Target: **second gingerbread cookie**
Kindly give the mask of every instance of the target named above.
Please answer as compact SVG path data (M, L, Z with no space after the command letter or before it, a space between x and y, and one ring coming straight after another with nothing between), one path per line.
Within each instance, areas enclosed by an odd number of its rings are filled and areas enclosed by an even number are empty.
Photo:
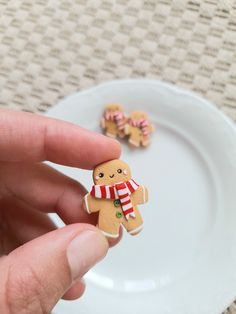
M142 204L148 201L148 193L147 188L136 183L132 178L129 166L124 162L120 160L112 160L99 165L94 169L93 174L94 185L90 193L87 194L84 198L84 208L88 213L99 212L98 227L104 234L106 236L110 238L117 238L119 235L119 231L120 225L123 225L126 230L132 235L138 234L142 230L143 222L142 218L137 206L138 204Z
M148 116L146 112L140 111L135 111L133 112L132 112L125 127L125 132L129 137L129 142L132 146L139 147L140 145L144 146L148 146L150 143L150 136L154 129L153 125L149 122Z
M123 138L125 135L124 131L125 125L125 124L127 120L123 111L123 107L119 104L110 104L106 106L101 122L101 127L105 130L105 134L110 137L116 138L117 137Z

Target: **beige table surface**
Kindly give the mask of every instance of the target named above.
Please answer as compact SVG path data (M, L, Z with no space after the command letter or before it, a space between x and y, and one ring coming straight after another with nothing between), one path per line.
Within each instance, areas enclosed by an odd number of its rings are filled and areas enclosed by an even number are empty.
M163 80L182 86L205 97L214 103L231 118L236 120L236 0L160 0L38 0L0 0L0 106L34 112L43 112L67 95L75 91L90 87L103 81L118 78L145 77ZM225 313L236 313L236 305L232 304Z

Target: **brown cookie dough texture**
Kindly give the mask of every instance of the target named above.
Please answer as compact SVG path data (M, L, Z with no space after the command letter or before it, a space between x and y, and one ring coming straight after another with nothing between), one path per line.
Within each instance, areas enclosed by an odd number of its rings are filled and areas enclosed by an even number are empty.
M127 119L124 113L123 106L119 104L110 104L105 107L105 108L103 116L101 120L101 128L105 130L105 134L110 137L114 138L118 137L123 138L125 135L124 130Z
M85 210L89 213L99 212L98 227L104 234L107 238L117 238L119 235L119 230L121 225L126 229L129 234L134 235L138 234L142 229L143 225L143 221L137 205L145 203L148 201L148 192L146 187L137 184L132 180L130 168L126 163L120 160L112 160L99 165L93 170L93 177L94 185L90 193L85 196L83 204ZM125 194L129 189L129 195ZM126 189L122 189L125 185ZM97 196L93 196L95 192Z
M148 146L150 143L150 136L154 129L153 125L149 122L149 119L147 113L142 111L135 111L130 114L130 116L125 127L125 134L129 136L129 142L132 146L139 147L140 145L144 146Z

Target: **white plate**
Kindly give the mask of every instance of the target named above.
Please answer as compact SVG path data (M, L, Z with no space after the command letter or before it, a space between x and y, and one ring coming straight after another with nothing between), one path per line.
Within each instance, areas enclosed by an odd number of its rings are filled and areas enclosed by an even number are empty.
M60 301L55 309L55 313L86 314L100 313L105 314L139 314L143 313L154 314L217 314L224 310L236 297L236 135L235 125L207 101L191 93L158 81L144 80L125 80L105 83L91 89L69 96L49 111L48 115L76 123L84 127L100 132L99 122L105 103L118 102L124 104L127 112L140 108L148 112L156 128L149 149L131 150L122 143L122 159L128 162L132 169L133 177L138 183L148 185L150 193L150 202L140 207L145 223L144 231L137 237L125 235L120 244L110 251L106 259L87 274L87 289L85 294L80 300L71 302ZM90 190L92 183L91 172L70 168L57 166L63 172L83 182Z

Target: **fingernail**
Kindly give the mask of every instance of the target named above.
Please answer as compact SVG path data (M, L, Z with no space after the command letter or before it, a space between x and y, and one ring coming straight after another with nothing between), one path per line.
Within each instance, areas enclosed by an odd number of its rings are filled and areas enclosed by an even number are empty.
M92 267L98 262L106 255L108 248L108 244L105 238L98 232L90 230L87 230L80 233L77 237L72 240L67 249L67 255L68 261L71 271L72 279L75 280L81 277Z

